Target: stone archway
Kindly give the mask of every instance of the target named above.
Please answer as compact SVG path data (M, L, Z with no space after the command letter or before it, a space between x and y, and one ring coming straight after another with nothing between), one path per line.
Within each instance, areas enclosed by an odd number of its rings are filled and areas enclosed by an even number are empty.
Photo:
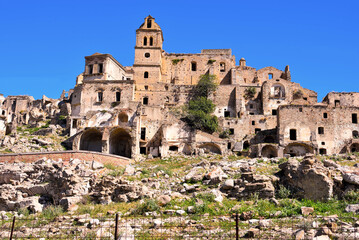
M278 152L276 148L274 146L270 145L267 145L263 147L261 151L261 156L264 157L269 158L273 158L278 156Z
M109 142L109 153L111 154L118 155L126 157L131 158L131 153L132 139L129 133L124 129L120 128L116 128L111 132Z
M288 154L293 157L296 156L303 156L307 154L308 153L313 153L313 147L310 146L304 143L291 143L286 146L284 150L284 154Z
M208 151L209 152L215 153L217 154L221 154L221 150L219 146L213 143L207 143L200 145L199 148L202 148Z
M85 131L84 131L81 137L80 142L80 150L85 150L89 151L102 152L102 134L99 130L95 129L89 129Z

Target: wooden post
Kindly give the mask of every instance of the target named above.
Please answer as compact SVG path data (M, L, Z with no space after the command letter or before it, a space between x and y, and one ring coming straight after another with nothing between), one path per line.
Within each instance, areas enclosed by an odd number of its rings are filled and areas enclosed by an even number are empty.
M117 240L118 236L118 220L119 216L117 212L116 214L115 219L115 240Z
M12 240L13 234L15 223L15 217L14 215L11 229L10 237L9 240Z

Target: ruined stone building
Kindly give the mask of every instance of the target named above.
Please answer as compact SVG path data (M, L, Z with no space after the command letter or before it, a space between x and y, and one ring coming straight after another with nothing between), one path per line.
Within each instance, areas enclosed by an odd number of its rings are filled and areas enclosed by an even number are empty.
M359 150L358 131L359 93L329 93L321 103L317 103L317 93L292 81L288 65L282 70L271 67L256 69L247 65L246 61L243 57L237 62L230 49L203 49L200 53L188 54L167 53L162 47L164 39L162 30L153 17L148 16L136 31L135 59L133 66L124 66L111 55L98 53L85 57L85 67L83 73L77 76L75 89L69 90L67 101L63 95L60 100L63 104L61 110L57 110L51 116L67 115L67 125L73 149L95 151L135 158L140 154L151 154L155 156L166 156L171 151L193 154L202 149L220 154L238 153L269 157L289 155L302 155L309 153L328 154ZM220 139L218 134L210 134L192 129L175 114L179 107L188 101L190 92L203 74L212 74L217 76L218 89L211 97L216 106L215 114L219 119L221 129L230 131L229 138ZM5 111L13 111L15 99L16 110L20 110L19 101L23 101L25 105L32 101L21 96L7 97L2 105ZM30 116L12 114L15 118L29 121ZM41 109L46 110L46 104L42 101Z

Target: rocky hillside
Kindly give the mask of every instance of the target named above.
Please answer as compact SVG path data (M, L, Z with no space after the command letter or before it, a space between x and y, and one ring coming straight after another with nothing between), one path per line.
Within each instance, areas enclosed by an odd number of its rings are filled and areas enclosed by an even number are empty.
M204 227L213 225L207 220L217 218L214 222L232 222L230 214L239 213L242 225L241 236L259 236L261 229L268 228L267 234L284 234L299 239L319 237L339 237L347 232L351 236L359 236L358 229L357 214L359 210L359 159L357 155L315 156L309 155L303 158L277 159L251 159L235 156L204 155L190 157L176 156L160 159L149 159L135 163L125 168L113 165L103 165L97 162L85 162L74 158L68 163L60 162L49 159L42 159L30 164L21 162L10 164L0 163L0 215L4 224L10 222L12 217L46 219L42 226L46 228L53 227L61 218L63 223L72 225L76 218L81 219L84 234L90 231L88 225L94 221L99 225L107 223L97 219L119 212L123 221L144 218L144 225L149 225L153 231L179 218L192 222L197 232L198 225ZM306 225L300 226L301 220L296 222L297 229L282 228L275 230L281 220L287 221L303 218L310 222ZM141 232L141 226L132 226L123 230L134 238L134 230ZM226 232L231 233L225 226L216 226L216 237ZM178 235L185 234L178 228ZM61 232L57 227L53 234ZM218 216L222 216L223 220L218 220ZM7 229L2 234L8 234ZM320 216L320 220L313 219Z

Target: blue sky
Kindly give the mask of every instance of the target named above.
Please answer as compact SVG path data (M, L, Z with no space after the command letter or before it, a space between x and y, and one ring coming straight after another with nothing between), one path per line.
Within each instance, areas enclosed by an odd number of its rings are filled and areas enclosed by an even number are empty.
M183 53L197 53L206 48L231 48L237 62L243 56L247 61L247 65L257 68L272 66L283 70L286 65L290 66L293 81L317 92L319 102L329 91L359 91L358 83L359 57L359 0L325 1L287 1L247 1L238 0L230 1L189 1L185 0L171 1L144 1L76 0L48 1L36 0L30 1L0 0L0 79L1 85L0 90L5 96L25 94L40 98L44 95L58 99L63 89L67 90L74 87L76 76L84 70L84 56L98 52L111 54L123 65L132 65L134 60L135 30L140 26L147 15L151 14L162 28L164 36L164 50L168 52Z

